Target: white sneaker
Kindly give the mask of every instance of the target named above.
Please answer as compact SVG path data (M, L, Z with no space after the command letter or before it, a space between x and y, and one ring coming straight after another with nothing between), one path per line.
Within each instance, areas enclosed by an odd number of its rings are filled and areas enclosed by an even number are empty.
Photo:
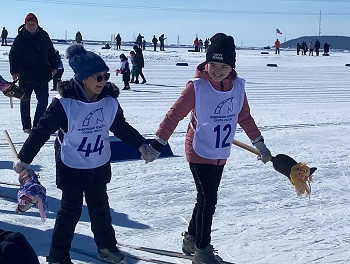
M102 260L107 261L111 263L120 264L129 264L126 259L125 255L121 252L119 250L116 246L114 249L110 250L106 248L104 249L98 249L98 258Z

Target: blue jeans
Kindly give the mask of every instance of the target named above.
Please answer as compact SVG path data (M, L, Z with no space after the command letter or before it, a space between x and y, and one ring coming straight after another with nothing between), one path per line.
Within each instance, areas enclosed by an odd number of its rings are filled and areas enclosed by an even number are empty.
M31 128L36 126L39 120L43 115L45 112L48 105L49 92L48 91L48 83L44 83L44 84L40 86L36 86L24 84L20 84L20 87L27 95L31 96L32 93L35 92L37 101L37 105L33 121L33 126L32 126L31 122L30 109L30 99L29 101L25 101L21 100L20 103L20 109L22 125L23 129L31 129Z

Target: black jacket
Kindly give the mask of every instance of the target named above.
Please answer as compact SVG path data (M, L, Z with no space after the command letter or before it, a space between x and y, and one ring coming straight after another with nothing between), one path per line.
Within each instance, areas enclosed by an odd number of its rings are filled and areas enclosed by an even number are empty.
M142 51L140 48L137 48L135 51L136 55L135 56L135 63L138 67L143 68L144 66L144 59Z
M54 98L52 102L47 109L43 117L39 121L37 127L33 128L33 129L18 155L18 157L22 162L31 163L35 156L36 156L40 149L50 137L50 135L60 129L67 133L68 123L67 116L61 103L58 98ZM118 138L138 149L146 140L138 131L126 122L121 106L119 105L114 121L109 130ZM88 102L84 94L81 84L77 84L75 79L70 79L72 80L62 82L58 88L59 93L62 97L75 99L84 102ZM114 84L107 82L106 86L103 88L102 93L97 96L95 102L100 100L105 97L110 96L117 98L119 94L119 89ZM63 166L60 157L60 144L57 138L55 144L56 166ZM59 130L58 136L62 142L63 137L63 133Z
M47 32L40 27L34 35L27 31L23 24L18 30L18 34L14 40L9 55L10 69L10 73L13 74L19 73L20 79L22 83L33 85L41 85L50 80L52 76L52 69L57 69L57 62L54 48L51 40Z

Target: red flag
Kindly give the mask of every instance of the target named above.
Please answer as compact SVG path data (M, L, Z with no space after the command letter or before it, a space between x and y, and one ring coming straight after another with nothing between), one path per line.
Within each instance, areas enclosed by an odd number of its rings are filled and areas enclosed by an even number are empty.
M276 32L278 34L282 34L282 33L277 27Z

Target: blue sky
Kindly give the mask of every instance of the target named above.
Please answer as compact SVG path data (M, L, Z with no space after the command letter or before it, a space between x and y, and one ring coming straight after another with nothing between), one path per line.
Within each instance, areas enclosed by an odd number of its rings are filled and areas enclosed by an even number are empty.
M273 45L276 37L276 27L284 34L277 36L283 41L307 35L319 35L319 19L321 10L321 35L350 35L350 0L333 0L329 1L321 0L251 0L178 0L174 1L162 0L137 0L127 1L105 0L2 0L0 26L4 26L8 29L10 38L17 34L17 28L22 24L27 13L32 12L36 14L39 20L39 25L45 29L52 38L74 38L76 31L81 31L83 39L110 40L112 34L120 33L123 40L129 41L140 32L145 37L146 41L151 41L153 35L159 36L164 32L168 44L177 43L178 35L181 44L192 44L196 34L200 38L204 39L213 35L218 32L223 32L234 37L237 46L262 46Z

